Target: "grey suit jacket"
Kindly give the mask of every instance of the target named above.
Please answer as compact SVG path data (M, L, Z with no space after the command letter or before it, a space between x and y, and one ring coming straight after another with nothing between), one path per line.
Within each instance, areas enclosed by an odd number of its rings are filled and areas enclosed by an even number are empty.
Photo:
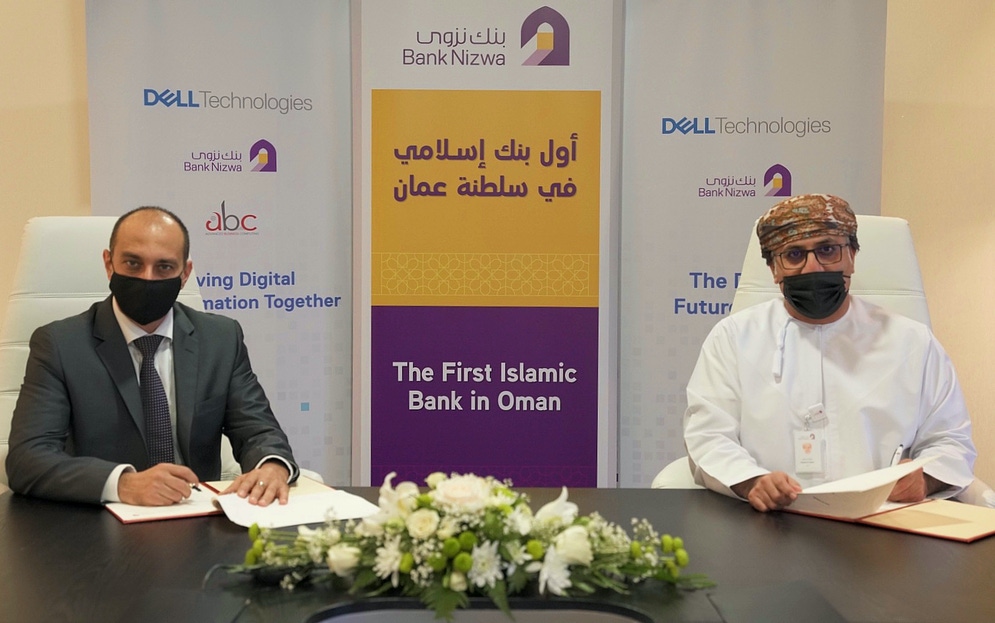
M116 465L128 462L140 471L150 467L145 440L146 432L137 377L132 359L108 297L81 314L40 327L32 336L24 381L14 410L6 465L10 487L16 492L50 499L98 503L107 478ZM219 479L221 470L220 447L222 433L227 434L243 471L252 470L264 456L277 455L287 460L297 470L289 443L275 418L263 390L251 368L240 325L230 318L196 311L177 302L174 306L173 348L178 449L186 463L202 481Z

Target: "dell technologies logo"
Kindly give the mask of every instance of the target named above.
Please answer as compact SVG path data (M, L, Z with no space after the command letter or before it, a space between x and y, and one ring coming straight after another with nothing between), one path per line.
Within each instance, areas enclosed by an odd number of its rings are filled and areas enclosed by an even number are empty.
M144 106L153 106L161 104L167 107L188 108L199 108L201 105L194 100L194 91L190 90L185 91L167 89L160 92L153 89L144 89Z
M662 120L662 134L667 135L679 132L685 135L690 134L715 134L715 130L710 127L710 117L704 117L702 122L698 117L690 118L684 116L679 121L665 116Z

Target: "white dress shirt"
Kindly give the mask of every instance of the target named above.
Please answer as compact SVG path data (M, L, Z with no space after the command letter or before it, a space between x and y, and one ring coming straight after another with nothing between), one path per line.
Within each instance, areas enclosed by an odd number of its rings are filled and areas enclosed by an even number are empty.
M175 384L173 358L173 312L171 308L153 334L164 336L156 352L154 364L160 377L168 402L174 450L174 464L185 465L185 460L179 446L176 429ZM149 334L121 311L115 299L112 297L113 311L123 334L133 360L136 378L140 378L140 370L143 356L133 341ZM119 502L118 487L121 474L127 471L137 471L131 464L122 464L115 467L105 483L102 493L102 502ZM290 473L292 479L294 471L289 463L281 457L274 455L261 459L256 467L267 461L275 459L283 463Z

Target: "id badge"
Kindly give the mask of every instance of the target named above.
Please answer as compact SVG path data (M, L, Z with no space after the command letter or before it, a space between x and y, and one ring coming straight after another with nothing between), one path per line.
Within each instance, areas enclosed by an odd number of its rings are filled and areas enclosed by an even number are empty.
M824 458L825 436L823 431L818 429L795 431L794 436L795 473L800 474L820 474L824 472Z

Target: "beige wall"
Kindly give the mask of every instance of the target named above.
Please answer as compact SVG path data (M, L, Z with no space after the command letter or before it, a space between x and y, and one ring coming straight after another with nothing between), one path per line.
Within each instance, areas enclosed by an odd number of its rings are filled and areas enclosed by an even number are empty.
M23 226L27 219L39 215L64 214L89 214L90 201L84 0L0 0L0 301L6 301L10 289ZM0 304L0 321L5 306Z
M884 131L882 214L905 217L911 224L923 273L934 329L956 366L974 423L974 439L980 450L976 473L991 484L995 482L995 341L995 275L995 210L988 192L995 181L995 44L995 4L988 0L891 0L888 4Z
M995 45L995 4L987 0L891 0L888 9L885 101L882 214L906 217L912 225L926 283L935 330L957 365L975 424L975 438L981 452L977 474L995 484L995 382L988 376L995 367L992 311L995 307L995 279L987 270L995 265L995 221L986 191L995 180ZM89 165L87 125L84 0L0 0L0 302L7 299L23 222L37 214L89 214Z

